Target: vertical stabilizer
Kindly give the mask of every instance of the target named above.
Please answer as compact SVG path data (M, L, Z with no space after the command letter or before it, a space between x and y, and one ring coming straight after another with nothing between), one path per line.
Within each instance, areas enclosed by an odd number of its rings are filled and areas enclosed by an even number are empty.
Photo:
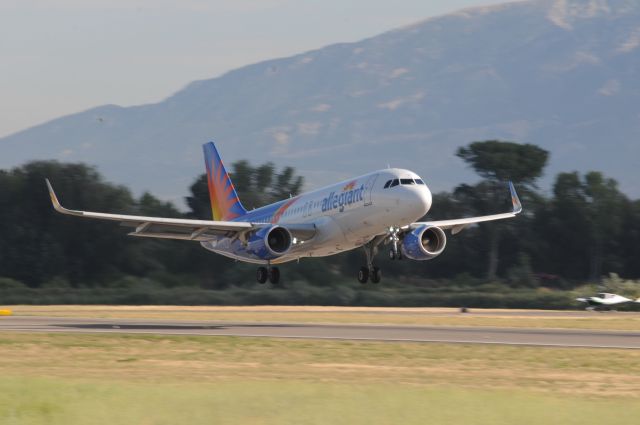
M220 221L228 221L245 215L246 211L239 199L235 189L213 142L202 145L204 152L208 186L212 210L213 220Z

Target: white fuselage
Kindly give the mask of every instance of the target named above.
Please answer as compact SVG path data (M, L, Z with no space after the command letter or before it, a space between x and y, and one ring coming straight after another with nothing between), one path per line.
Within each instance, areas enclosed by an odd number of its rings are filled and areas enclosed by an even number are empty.
M284 255L270 262L281 263L305 257L313 257L326 256L356 248L372 240L375 236L385 234L390 227L403 227L418 220L429 211L432 201L431 192L418 175L408 170L400 169L385 169L348 180L251 211L236 221L259 223L271 223L283 226L307 224L315 227L315 235L308 240L296 240L290 250ZM263 264L265 260L249 259L234 250L233 245L225 237L218 240L201 242L205 248L229 257Z
M633 300L620 295L609 293L602 293L597 296L588 297L584 298L577 298L577 300L583 302L587 303L592 306L612 306L632 302Z

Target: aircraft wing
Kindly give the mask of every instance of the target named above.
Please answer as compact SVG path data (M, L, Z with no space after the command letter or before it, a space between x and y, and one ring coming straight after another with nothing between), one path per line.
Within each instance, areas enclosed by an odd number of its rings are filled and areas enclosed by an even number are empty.
M444 229L451 229L452 234L456 234L473 224L490 221L505 219L514 217L522 211L522 206L512 182L509 182L509 188L511 196L513 209L510 212L498 214L483 216L458 219L421 222L412 223L409 227L411 229L426 225L435 226Z
M54 209L62 214L120 222L121 225L136 228L128 235L143 237L203 241L219 236L235 237L245 231L260 227L260 225L247 222L217 221L182 219L124 215L82 211L65 209L60 203L50 183L47 178L46 182Z

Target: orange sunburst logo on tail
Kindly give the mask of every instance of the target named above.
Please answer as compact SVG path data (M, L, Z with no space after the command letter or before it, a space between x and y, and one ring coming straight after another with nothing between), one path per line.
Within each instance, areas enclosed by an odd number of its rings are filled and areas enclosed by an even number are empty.
M232 220L246 214L246 211L242 205L214 144L211 141L203 146L207 176L207 180L211 204L213 219L217 221L221 220L225 221Z

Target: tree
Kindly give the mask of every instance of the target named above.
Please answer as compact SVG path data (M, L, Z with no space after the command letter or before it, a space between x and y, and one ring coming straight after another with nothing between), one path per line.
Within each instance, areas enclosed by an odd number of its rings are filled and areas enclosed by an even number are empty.
M51 179L62 202L77 209L127 213L135 213L135 203L130 194L125 188L104 183L95 169L82 164L63 164L53 161L36 161L0 174L0 269L3 275L22 281L32 286L37 286L59 276L76 285L100 281L118 273L126 259L126 236L121 232L114 231L112 223L77 219L62 216L54 212L44 183L45 178Z
M554 253L553 258L559 259L555 265L557 271L563 275L575 278L587 278L594 283L601 280L605 266L610 269L606 272L616 272L623 268L625 254L620 247L625 239L623 228L625 213L631 206L628 200L619 192L616 180L604 177L600 172L589 172L583 176L576 172L559 174L554 185L554 196L547 222L548 230L547 234L551 244L550 251Z
M271 188L270 193L273 201L278 200L297 195L302 188L304 182L303 177L294 175L295 171L293 167L285 167L282 172L276 175L276 183Z
M209 194L207 178L206 174L203 174L196 178L196 179L189 188L191 195L185 198L187 204L190 210L188 217L193 218L207 220L212 220L212 212Z
M469 146L458 148L456 155L461 158L468 164L482 177L491 182L504 182L510 180L520 185L534 185L536 179L540 177L547 162L549 152L535 145L493 140L478 142L473 142Z
M620 247L624 264L623 272L627 276L640 277L640 261L637 260L640 258L640 200L637 200L628 202L625 208L622 228L624 229L620 239Z
M488 214L497 205L501 205L500 199L504 199L504 183L509 180L519 186L520 192L524 193L523 189L535 189L535 180L541 176L548 159L548 151L534 145L494 140L474 142L465 147L459 148L456 154L477 172L485 180L474 187L464 186L456 189L457 196L462 197L476 206L476 211L482 214ZM496 276L498 268L500 238L507 224L503 223L493 223L489 226L484 226L482 231L486 236L488 247L487 278L492 281Z

